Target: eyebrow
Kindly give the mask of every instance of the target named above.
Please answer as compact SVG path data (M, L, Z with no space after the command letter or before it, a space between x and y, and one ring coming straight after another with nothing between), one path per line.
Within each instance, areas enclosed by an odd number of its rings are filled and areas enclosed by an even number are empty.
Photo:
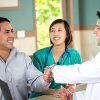
M61 27L57 28L60 29L64 29Z
M95 26L100 28L100 26L97 25Z
M9 32L10 30L6 29L5 32ZM14 30L12 29L11 29L12 32Z
M61 27L57 28L60 29L64 29ZM56 28L52 28L50 29L54 29Z

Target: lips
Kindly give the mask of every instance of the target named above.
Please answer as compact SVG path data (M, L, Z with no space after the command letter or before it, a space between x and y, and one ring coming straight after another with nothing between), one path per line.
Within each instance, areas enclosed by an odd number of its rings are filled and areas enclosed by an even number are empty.
M61 38L56 37L58 38L54 38L54 40L59 40Z
M13 43L13 41L8 41L9 43Z

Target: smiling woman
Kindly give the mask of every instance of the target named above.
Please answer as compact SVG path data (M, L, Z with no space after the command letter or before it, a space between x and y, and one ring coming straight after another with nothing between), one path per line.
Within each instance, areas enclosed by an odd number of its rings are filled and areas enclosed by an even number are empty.
M67 21L60 19L56 19L58 20L54 20L51 24L49 29L49 33L51 44L52 46L41 49L37 51L33 54L33 58L32 59L33 63L37 68L37 69L43 73L45 72L44 70L46 66L49 66L53 64L60 65L68 65L79 64L81 63L81 59L79 54L76 50L69 48L68 49L68 45L72 42L72 35L70 27L68 23L67 22ZM54 78L53 78L50 86L49 89L43 92L39 93L35 91L32 91L30 95L30 98L32 98L40 96L44 94L55 95L55 96L59 96L61 92L61 88L60 87L62 86L68 89L71 93L75 92L75 89L76 85L74 84L68 85L70 84L57 84L54 80Z

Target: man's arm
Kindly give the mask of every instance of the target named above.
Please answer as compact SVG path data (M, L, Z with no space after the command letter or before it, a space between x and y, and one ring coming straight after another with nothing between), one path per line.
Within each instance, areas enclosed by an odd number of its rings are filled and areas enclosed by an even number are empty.
M61 91L61 87L60 89L49 89L45 91L39 93L43 94L47 94L56 96L60 96Z
M26 64L27 68L26 66L26 75L28 83L32 91L34 90L35 91L41 92L48 89L50 85L50 83L52 79L53 78L48 76L51 74L47 73L47 71L44 72L44 74L38 70L37 69L33 64L30 58L30 56L29 58L26 54L25 56Z
M50 85L50 83L46 83L49 81L46 82L46 80L45 82L46 78L44 79L43 73L39 71L33 66L32 67L28 69L27 73L27 77L28 83L29 84L32 91L36 91L41 92L48 89Z
M99 79L100 75L100 60L99 62L100 56L100 52L99 55L96 56L93 60L85 62L81 64L70 65L68 66L65 65L61 66L60 65L52 66L55 68L51 68L51 71L53 71L53 75L56 82L59 83L67 83L71 84L76 83L89 83L100 82L100 77Z

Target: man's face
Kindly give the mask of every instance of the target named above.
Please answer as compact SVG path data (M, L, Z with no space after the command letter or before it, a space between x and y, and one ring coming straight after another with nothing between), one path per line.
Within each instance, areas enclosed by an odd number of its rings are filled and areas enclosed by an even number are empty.
M97 45L100 46L100 19L98 19L97 22L96 27L93 31L94 34L96 34L97 40Z
M5 22L0 23L1 30L0 33L0 50L9 50L13 48L13 44L14 40L13 30L10 24L10 23L5 21Z

